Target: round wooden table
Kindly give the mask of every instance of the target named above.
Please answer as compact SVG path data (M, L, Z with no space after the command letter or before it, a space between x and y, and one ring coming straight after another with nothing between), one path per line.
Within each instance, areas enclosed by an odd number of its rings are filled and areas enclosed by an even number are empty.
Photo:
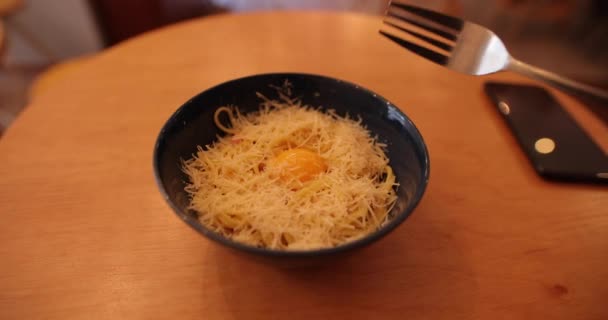
M492 319L608 319L608 190L604 187L545 182L537 176L481 88L486 79L524 81L509 73L489 78L463 76L423 60L378 35L381 18L352 14L308 12L274 13L215 16L176 25L130 40L97 55L34 99L0 141L0 318L5 319ZM158 131L175 109L198 92L229 79L259 73L282 71L316 73L353 81L388 98L410 116L421 131L429 147L431 159L431 181L425 197L413 215L402 226L381 241L331 265L315 269L287 270L259 263L214 244L195 233L173 214L157 190L152 171L152 150ZM557 92L557 97L597 136L608 137L608 130L572 100Z

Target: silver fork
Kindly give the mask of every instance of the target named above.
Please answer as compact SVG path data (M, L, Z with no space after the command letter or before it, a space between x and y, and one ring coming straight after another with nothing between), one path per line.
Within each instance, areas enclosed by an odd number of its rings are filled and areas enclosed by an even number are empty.
M391 1L387 10L386 16L383 22L391 32L380 30L381 34L403 47L431 61L462 73L473 75L484 75L502 71L513 71L545 82L580 98L588 102L597 103L608 107L608 92L595 87L572 80L534 66L527 64L512 57L499 37L490 30L480 25L451 16L403 3ZM404 40L399 34L409 35L419 39L429 47L422 46L410 41ZM416 31L416 29L426 31L429 36Z

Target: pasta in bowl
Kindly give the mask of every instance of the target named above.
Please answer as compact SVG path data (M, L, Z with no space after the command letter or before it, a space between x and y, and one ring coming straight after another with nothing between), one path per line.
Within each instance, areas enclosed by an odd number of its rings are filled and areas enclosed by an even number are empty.
M229 246L255 253L285 256L321 254L344 251L370 243L392 230L410 214L424 193L429 171L428 155L422 138L412 122L398 109L374 93L347 82L320 76L301 74L266 74L237 79L207 90L186 103L169 120L160 133L155 150L155 172L161 191L178 215L202 234Z

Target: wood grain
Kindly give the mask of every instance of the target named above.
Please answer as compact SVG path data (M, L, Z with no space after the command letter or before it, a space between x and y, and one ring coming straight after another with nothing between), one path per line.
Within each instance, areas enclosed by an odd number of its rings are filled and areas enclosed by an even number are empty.
M0 141L0 319L333 319L608 319L608 189L597 186L548 183L536 175L481 89L484 79L460 75L420 59L377 35L379 18L350 14L289 12L221 16L197 20L153 32L100 53L34 99ZM387 238L335 264L309 270L286 270L257 263L204 240L174 216L157 191L151 168L152 147L160 127L178 106L197 93L220 82L253 73L285 71L317 73L353 81L379 93L401 107L415 121L430 148L431 180L427 193L413 216ZM608 130L571 99L555 93L596 137L608 137ZM514 75L504 74L491 79L524 81Z

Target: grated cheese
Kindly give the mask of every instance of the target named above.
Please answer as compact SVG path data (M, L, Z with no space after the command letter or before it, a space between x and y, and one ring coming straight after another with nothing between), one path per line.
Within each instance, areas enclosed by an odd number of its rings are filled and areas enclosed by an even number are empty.
M384 150L385 146L375 140L359 121L338 116L332 111L324 113L284 96L281 101L271 101L260 95L264 101L258 112L242 115L236 107L221 107L216 112L216 125L228 134L210 145L199 147L197 153L183 163L183 169L191 179L186 189L191 198L190 207L198 213L200 222L211 230L235 241L258 247L283 250L305 250L332 247L358 239L376 230L387 221L389 212L396 200L394 189L397 185ZM281 165L276 165L278 155L290 149L301 149L313 152L323 160L323 171L303 181L296 176L290 177ZM223 112L228 113L231 122L227 127L219 122L219 114Z

